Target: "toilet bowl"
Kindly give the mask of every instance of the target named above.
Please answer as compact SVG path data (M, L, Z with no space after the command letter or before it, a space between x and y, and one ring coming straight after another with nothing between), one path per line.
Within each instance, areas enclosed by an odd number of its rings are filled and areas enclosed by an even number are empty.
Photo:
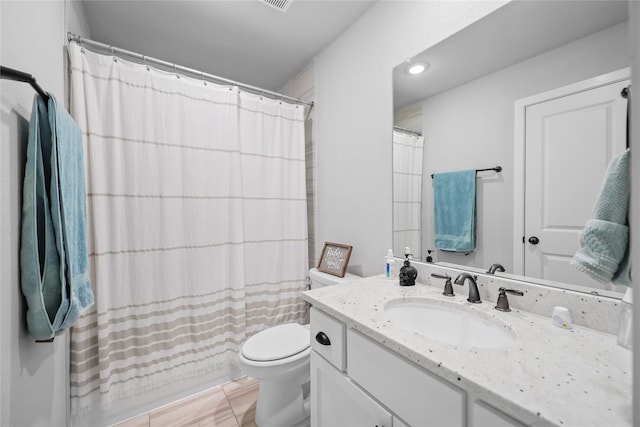
M243 345L239 353L240 368L249 376L260 380L255 419L256 424L260 427L287 427L304 424L310 413L308 397L308 386L310 375L310 335L308 325L290 323L272 327L262 331L249 338ZM348 273L342 278L319 272L315 268L310 271L311 289L332 285L351 280L357 277Z
M241 369L249 376L260 380L255 419L256 424L261 427L280 426L292 426L302 421L309 416L309 403L304 401L303 386L309 382L310 372L310 349L309 328L293 323L275 326L267 329L249 338L242 347L239 356Z

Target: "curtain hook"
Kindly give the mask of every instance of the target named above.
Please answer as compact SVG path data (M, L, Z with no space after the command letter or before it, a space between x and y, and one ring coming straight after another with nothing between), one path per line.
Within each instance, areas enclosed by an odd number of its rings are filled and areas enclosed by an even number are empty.
M207 81L206 81L204 72L201 73L204 85L205 86L207 86Z
M83 39L79 36L78 35L77 41L80 47L82 53L84 53L85 52L84 47L82 40Z
M117 58L115 52L115 50L113 46L110 46L111 51L113 56L113 61L116 62L117 62Z
M180 79L180 77L177 71L177 66L174 62L173 66L174 68L174 72L177 78Z
M150 68L147 62L146 56L144 55L142 55L143 61L146 67L147 71L150 71Z

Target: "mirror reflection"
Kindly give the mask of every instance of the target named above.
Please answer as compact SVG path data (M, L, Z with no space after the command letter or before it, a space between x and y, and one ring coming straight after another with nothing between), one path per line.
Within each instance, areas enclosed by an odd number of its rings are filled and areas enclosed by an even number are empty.
M611 284L601 284L567 265L577 248L580 231L590 218L609 163L625 146L625 128L626 101L619 96L620 89L628 84L630 59L627 32L627 1L534 1L530 2L510 2L486 17L396 67L393 72L394 96L393 166L394 192L394 254L400 258L408 245L416 258L424 262L430 255L435 262L483 273L494 263L502 264L507 272L495 274L513 276L548 285L616 295L625 289ZM492 168L501 165L502 171L489 170L476 173L476 245L473 251L454 252L435 248L433 174L462 170ZM412 74L411 67L419 63L424 69L420 74ZM583 99L585 92L605 100ZM548 117L563 117L552 122ZM543 142L534 144L534 137Z

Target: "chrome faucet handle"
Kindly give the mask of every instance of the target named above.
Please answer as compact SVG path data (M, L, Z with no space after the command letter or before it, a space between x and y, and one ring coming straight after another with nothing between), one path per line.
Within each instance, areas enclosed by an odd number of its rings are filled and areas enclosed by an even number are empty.
M434 277L438 278L445 279L445 283L443 293L444 296L452 297L455 296L452 285L451 278L448 274L444 274L432 273L431 276Z
M500 311L507 312L511 311L506 293L509 293L515 295L522 296L525 294L522 291L513 289L507 289L503 287L499 287L499 294L497 302L495 309Z

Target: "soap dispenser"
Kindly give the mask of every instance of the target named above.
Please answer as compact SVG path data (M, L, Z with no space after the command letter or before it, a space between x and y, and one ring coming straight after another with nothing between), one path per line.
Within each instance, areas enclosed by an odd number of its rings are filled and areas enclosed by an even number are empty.
M406 247L405 250L405 257L404 266L400 270L399 278L399 282L400 286L414 286L417 276L417 272L416 268L410 265L410 261L411 257L410 248Z

